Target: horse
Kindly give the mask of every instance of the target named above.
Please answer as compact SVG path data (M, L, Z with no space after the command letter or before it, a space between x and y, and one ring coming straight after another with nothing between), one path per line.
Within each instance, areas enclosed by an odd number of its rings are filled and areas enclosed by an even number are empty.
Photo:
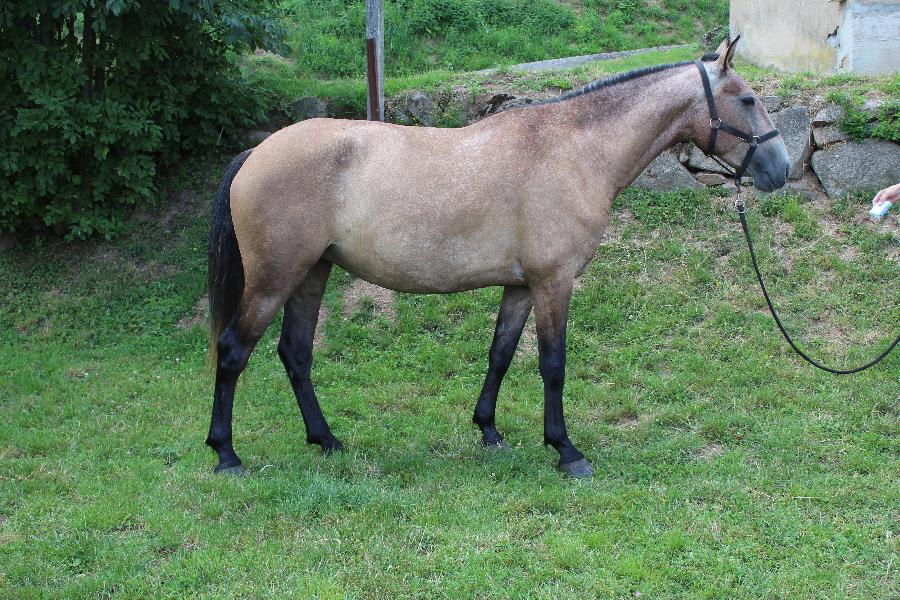
M504 287L488 359L488 371L475 406L473 421L480 428L484 447L502 447L506 444L494 421L497 396L528 316L534 309L544 401L544 443L559 452L558 470L571 477L590 477L593 468L567 434L562 398L565 375L567 314L575 280L585 271L600 244L614 198L660 153L679 142L693 141L728 164L748 168L756 188L770 192L785 185L790 163L782 138L770 130L773 141L743 155L744 140L731 136L714 137L725 120L753 133L773 129L767 110L731 65L736 43L724 39L717 52L697 60L644 68L597 81L550 100L499 113L459 129L398 126L381 122L318 118L290 125L234 159L225 175L214 202L209 249L210 354L215 370L215 389L207 444L219 455L215 472L246 473L232 443L232 410L236 383L254 348L280 308L285 307L278 350L305 423L307 444L318 444L324 453L344 449L323 415L310 378L313 340L321 301L333 264L376 285L406 293L443 294L493 286Z

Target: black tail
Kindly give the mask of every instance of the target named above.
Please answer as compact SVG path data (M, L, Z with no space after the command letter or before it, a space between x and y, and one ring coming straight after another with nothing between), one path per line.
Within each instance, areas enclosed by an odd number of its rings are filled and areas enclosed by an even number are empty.
M215 366L217 361L217 341L223 330L230 322L237 310L242 296L244 285L244 272L233 224L230 203L230 189L234 178L252 151L248 150L235 157L226 172L215 198L212 212L208 261L208 288L211 325L211 334L209 352L212 365Z

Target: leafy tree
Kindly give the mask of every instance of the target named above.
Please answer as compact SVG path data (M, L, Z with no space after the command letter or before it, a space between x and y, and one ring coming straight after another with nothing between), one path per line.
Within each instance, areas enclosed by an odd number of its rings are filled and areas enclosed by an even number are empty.
M282 36L275 19L268 17L268 0L21 0L0 5L0 230L49 227L70 237L109 236L121 229L126 209L153 200L158 169L212 146L227 132L258 115L262 107L252 90L243 85L233 59L234 52L248 47L278 48Z

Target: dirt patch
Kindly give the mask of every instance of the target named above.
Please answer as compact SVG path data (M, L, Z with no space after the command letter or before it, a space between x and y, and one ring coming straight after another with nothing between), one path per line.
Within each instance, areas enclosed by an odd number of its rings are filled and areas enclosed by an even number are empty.
M635 414L624 414L614 420L609 424L616 429L630 429L638 425L639 419Z
M718 443L712 443L701 448L693 455L700 460L708 460L724 453L725 449L724 446Z
M581 15L584 8L584 0L559 0L560 4L566 5L573 9L578 15Z
M537 347L537 341L535 321L532 312L529 316L524 327L517 346L516 353L516 357L519 358L526 356L531 356L535 355Z
M635 221L634 213L628 207L621 207L610 215L610 219L603 234L601 244L613 244L621 242L623 233L627 226Z
M159 216L160 225L165 229L169 227L183 215L191 215L198 214L206 209L205 203L202 195L198 190L191 188L182 191L169 201L171 202Z
M351 316L362 308L364 299L368 298L374 303L374 316L383 316L392 321L396 319L395 292L373 284L361 279L355 279L345 291L342 314L345 318Z
M607 419L610 425L614 428L620 430L628 430L636 427L641 424L646 423L652 420L652 415L648 413L639 414L631 409L627 409L611 420Z
M194 305L191 312L176 323L176 327L180 329L188 329L206 323L209 307L209 300L206 294L197 300Z
M90 258L95 262L102 263L114 263L118 261L119 257L118 251L114 246L103 244L98 246L97 247Z
M839 256L842 260L850 262L854 262L859 258L860 254L859 248L855 246L846 246L840 251Z
M157 260L145 260L142 258L137 258L134 262L134 268L147 280L156 280L170 277L176 273L176 268L171 265L163 263Z
M328 309L323 303L320 308L315 331L313 344L315 348L321 348L325 346L324 331L324 325L328 317Z

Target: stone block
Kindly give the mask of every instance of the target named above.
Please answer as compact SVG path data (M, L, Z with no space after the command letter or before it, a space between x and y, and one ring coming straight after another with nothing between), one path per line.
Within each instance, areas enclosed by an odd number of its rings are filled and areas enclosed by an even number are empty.
M790 179L797 179L803 175L805 163L808 161L813 149L811 141L811 122L808 109L805 105L783 109L772 116L774 125L778 128L785 143L790 161Z
M665 151L652 162L638 177L632 184L633 187L661 191L668 191L682 189L703 189L703 187L679 161L674 151Z
M832 103L828 104L818 111L813 119L813 125L820 125L837 123L844 115L844 108L836 104Z
M823 148L834 144L850 140L850 136L844 132L838 127L834 125L826 125L828 126L818 127L813 130L813 137L815 145L819 148Z
M313 97L304 97L288 105L287 112L295 123L307 119L323 117L327 117L327 105L320 99Z
M843 198L847 193L862 192L873 192L896 183L900 180L900 146L889 141L868 139L861 143L847 142L816 151L812 156L812 166L828 195L832 199Z
M719 173L712 173L702 172L695 175L696 180L702 184L708 186L716 186L723 185L729 181L730 179Z
M727 172L715 161L707 156L697 146L692 146L688 154L688 159L687 163L689 167L695 170L710 172L714 173L727 174Z

